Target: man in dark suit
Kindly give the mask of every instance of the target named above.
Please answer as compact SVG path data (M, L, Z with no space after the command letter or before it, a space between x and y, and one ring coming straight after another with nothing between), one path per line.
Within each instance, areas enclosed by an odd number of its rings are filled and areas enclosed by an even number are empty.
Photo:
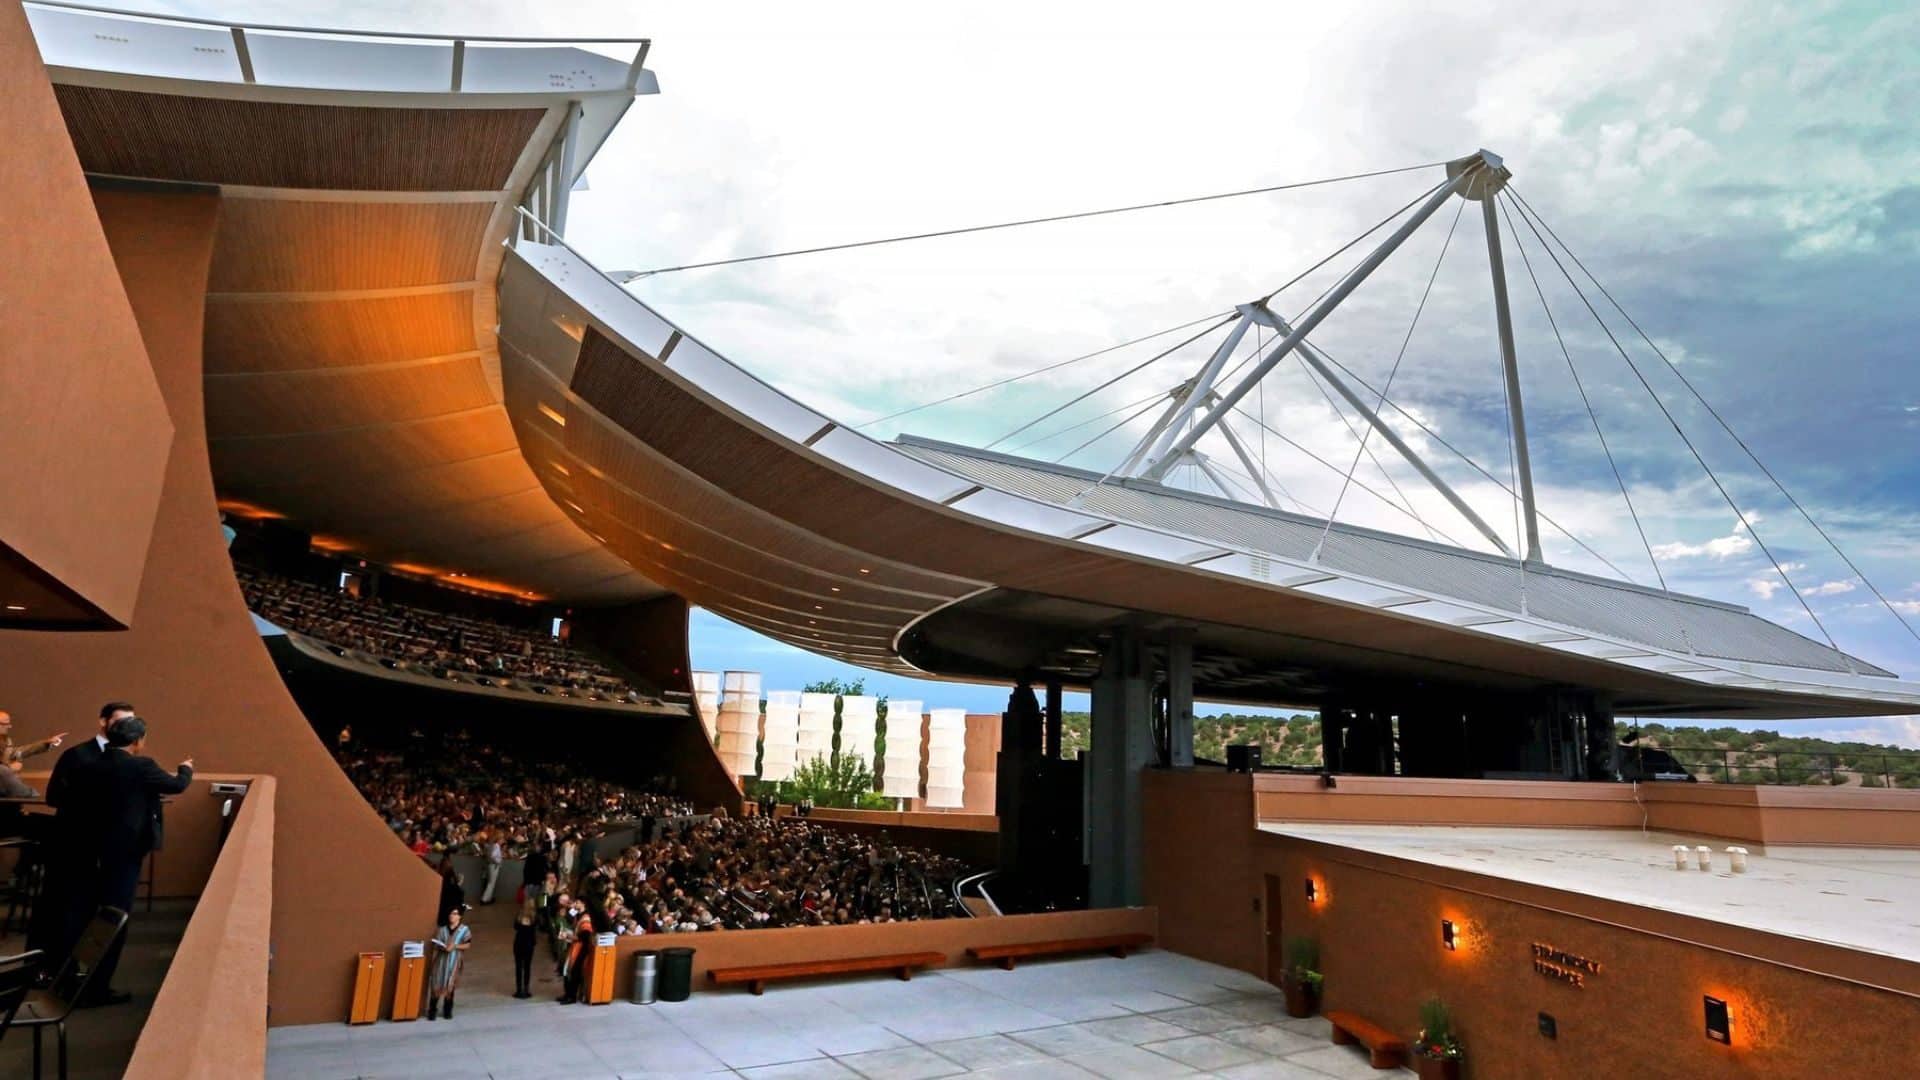
M99 884L97 903L131 913L143 863L148 854L161 846L163 834L162 796L183 793L191 783L193 770L191 757L182 762L174 773L168 773L144 753L148 725L136 715L115 720L108 729L108 746L97 769L103 799L98 820ZM127 1000L128 995L108 989L126 938L124 933L107 954L94 977L95 990L90 1004L112 1004Z
M56 811L43 856L47 874L28 934L28 948L46 951L49 970L63 960L92 915L98 888L97 822L103 799L98 774L107 746L106 733L112 722L136 715L132 704L116 701L101 707L97 735L66 748L57 759L47 785L45 800Z

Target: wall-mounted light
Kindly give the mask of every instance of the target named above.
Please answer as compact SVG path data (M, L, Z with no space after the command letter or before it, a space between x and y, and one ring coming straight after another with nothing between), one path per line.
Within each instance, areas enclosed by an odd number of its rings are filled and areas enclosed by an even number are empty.
M1731 1024L1727 1003L1722 999L1707 995L1703 997L1706 1038L1724 1044L1731 1044Z
M1458 931L1455 924L1450 920L1442 919L1441 924L1441 937L1444 947L1448 950L1457 950Z
M1316 903L1318 897L1316 885L1312 878L1308 877L1305 881L1305 893L1306 901L1310 904Z

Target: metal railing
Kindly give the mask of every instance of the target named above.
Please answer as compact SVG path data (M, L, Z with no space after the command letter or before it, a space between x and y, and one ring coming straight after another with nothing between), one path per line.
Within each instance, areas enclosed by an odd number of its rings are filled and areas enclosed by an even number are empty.
M196 26L227 30L231 35L236 63L243 82L257 82L247 33L333 38L450 44L453 53L448 91L459 92L463 89L466 49L469 44L492 44L522 46L551 45L555 46L616 45L630 47L636 50L627 70L626 88L633 91L638 85L652 43L649 38L537 37L497 35L460 35L347 29L240 22L147 11L138 11L57 0L25 0L25 6L136 20L142 22Z
M1920 789L1920 752L1875 751L1869 752L1769 750L1740 749L1712 746L1663 745L1626 748L1625 757L1644 778L1661 772L1659 765L1647 763L1647 754L1656 751L1673 759L1687 774L1700 781L1737 784L1858 786L1874 788Z

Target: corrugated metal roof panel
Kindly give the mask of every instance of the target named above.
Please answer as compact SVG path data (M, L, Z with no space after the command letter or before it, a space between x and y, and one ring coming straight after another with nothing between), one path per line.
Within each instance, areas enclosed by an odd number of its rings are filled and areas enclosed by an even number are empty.
M1261 507L1232 503L1133 479L1115 482L1082 470L903 436L896 447L928 463L954 471L978 483L1146 527L1161 529L1251 552L1304 561L1320 546L1318 565L1511 613L1525 613L1556 624L1679 653L1824 671L1892 674L1843 654L1736 606L1538 566L1522 567L1512 560L1344 525Z

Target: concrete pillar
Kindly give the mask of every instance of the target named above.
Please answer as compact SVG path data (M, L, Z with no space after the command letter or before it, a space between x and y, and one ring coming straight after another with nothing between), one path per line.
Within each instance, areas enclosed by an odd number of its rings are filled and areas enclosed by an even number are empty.
M1194 763L1193 650L1194 633L1191 628L1181 627L1169 631L1167 638L1168 711L1170 766L1177 768L1191 767Z
M1086 773L1088 811L1085 826L1089 873L1089 902L1094 908L1139 905L1143 898L1142 855L1143 843L1142 772L1153 760L1154 752L1150 724L1152 678L1144 642L1136 628L1116 628L1093 684L1089 766Z
M1061 759L1063 754L1062 723L1063 687L1058 676L1048 678L1045 688L1044 729L1044 755L1047 759L1057 761Z
M1001 746L996 763L996 811L1000 826L1000 868L1010 873L1022 866L1021 838L1022 834L1021 809L1028 791L1029 766L1037 756L1037 734L1040 728L1039 705L1030 685L1023 680L1011 692L1006 711L1002 713Z

